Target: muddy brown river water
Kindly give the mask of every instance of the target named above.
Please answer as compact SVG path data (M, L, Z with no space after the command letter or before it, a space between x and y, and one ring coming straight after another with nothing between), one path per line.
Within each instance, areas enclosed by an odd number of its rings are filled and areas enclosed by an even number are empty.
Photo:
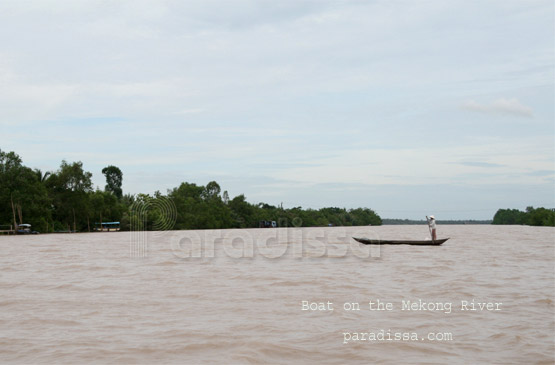
M384 363L504 363L555 363L555 229L546 227L463 225L438 227L440 237L451 237L443 246L362 246L351 239L352 235L386 239L425 239L429 234L426 226L352 227L153 232L145 234L123 232L18 236L0 236L0 363L294 363L305 364Z

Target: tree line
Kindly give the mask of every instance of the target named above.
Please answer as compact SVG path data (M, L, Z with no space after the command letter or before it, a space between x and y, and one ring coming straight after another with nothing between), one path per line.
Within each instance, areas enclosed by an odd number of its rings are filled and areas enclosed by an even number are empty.
M492 224L492 220L437 220L437 224L442 225L463 225L467 224L472 225L476 225L478 224L483 225L488 224L486 225ZM385 225L428 225L428 221L424 220L402 219L382 219L382 224Z
M23 223L31 224L34 230L42 232L80 232L92 231L99 222L120 221L122 230L133 228L152 230L161 229L202 229L253 228L258 227L260 221L276 221L281 227L337 226L381 225L381 218L369 208L350 209L330 207L316 210L297 207L288 209L263 203L253 204L242 194L231 199L227 191L222 192L219 184L213 180L205 186L185 182L163 194L158 191L153 194L122 194L123 173L119 168L111 165L104 168L102 172L106 179L106 185L103 190L93 188L92 173L84 170L82 162L62 162L57 170L45 172L25 166L17 153L0 151L0 225L16 226ZM141 207L149 207L143 213L139 211ZM140 214L146 215L146 219L138 219Z
M542 226L555 226L555 209L539 208L534 208L530 205L524 212L517 209L499 209L494 216L492 224L503 225L501 224L510 225L519 225Z
M369 208L348 209L333 207L318 209L288 208L262 203L255 204L248 202L243 193L231 199L227 191L223 191L217 182L211 181L206 186L185 182L163 194L158 191L153 194L122 194L123 173L119 168L111 165L101 170L107 181L103 190L93 188L92 173L84 170L82 162L62 162L57 170L45 172L25 166L17 153L0 151L0 226L16 226L23 223L32 224L34 230L42 232L92 231L99 222L120 221L122 230L133 228L150 230L165 229L200 229L257 228L260 221L276 221L280 227L345 226L382 225L382 218ZM555 226L555 209L527 207L525 211L514 209L498 209L491 224L518 224L538 226ZM147 207L145 219L139 219L136 207ZM387 224L408 223L402 220L384 220Z

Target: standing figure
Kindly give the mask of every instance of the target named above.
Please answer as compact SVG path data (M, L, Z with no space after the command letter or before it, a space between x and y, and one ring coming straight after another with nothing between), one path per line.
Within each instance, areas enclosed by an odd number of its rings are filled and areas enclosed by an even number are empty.
M436 230L436 223L434 215L430 215L428 223L431 230L432 241L434 241L437 239Z

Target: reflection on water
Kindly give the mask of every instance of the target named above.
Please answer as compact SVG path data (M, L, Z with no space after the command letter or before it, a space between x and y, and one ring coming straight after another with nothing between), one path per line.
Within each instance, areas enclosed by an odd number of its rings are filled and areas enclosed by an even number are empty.
M344 362L377 363L465 362L500 363L554 363L554 228L507 226L439 226L439 237L452 237L442 246L363 246L350 239L354 236L387 239L427 239L427 226L385 226L381 227L356 227L150 232L141 238L146 257L132 256L135 241L129 232L0 237L0 362L51 362L196 363L200 362L251 363L340 363ZM302 303L332 303L333 310L303 310ZM426 337L432 332L434 339L411 341L402 339L405 333ZM369 310L376 302L391 303L391 310ZM467 305L482 303L484 310L461 310L463 300ZM426 304L413 310L402 309L407 302ZM498 311L488 310L485 303L503 303ZM430 304L443 306L443 310L430 310ZM452 340L438 340L445 334L452 334ZM367 340L378 335L394 339ZM452 304L447 314L446 303Z

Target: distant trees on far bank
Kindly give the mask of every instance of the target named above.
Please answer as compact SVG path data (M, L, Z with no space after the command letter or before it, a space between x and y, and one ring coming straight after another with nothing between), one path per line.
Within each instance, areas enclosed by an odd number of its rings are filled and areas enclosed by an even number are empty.
M492 224L501 225L519 225L542 226L555 226L555 209L537 208L530 207L526 207L526 211L521 211L517 209L499 209L494 216Z
M286 209L264 203L250 204L243 194L230 198L228 192L222 190L217 182L211 181L205 186L184 182L177 187L169 190L166 195L159 192L152 194L122 194L123 173L118 167L110 165L101 170L106 178L105 190L93 189L92 174L84 170L82 162L71 162L62 161L58 170L44 172L24 166L20 157L14 152L0 151L0 226L15 226L25 223L31 224L34 230L42 232L54 232L91 231L101 222L120 221L122 230L137 229L155 230L160 229L211 229L234 228L257 228L260 221L276 221L280 227L340 226L381 225L381 219L373 210L366 208L348 209L331 207L317 210L298 207ZM140 221L140 227L136 226L139 217L136 209L148 206L146 220ZM172 216L170 228L167 219L168 214ZM175 223L172 217L175 212Z
M93 189L92 174L84 170L82 162L62 162L56 171L42 171L24 166L20 157L14 152L0 151L0 226L15 226L24 223L32 224L34 230L42 232L79 231L91 231L101 222L120 221L122 230L129 230L137 217L132 207L149 206L146 221L141 222L141 229L151 230L162 229L212 229L235 228L257 228L260 221L276 221L279 227L350 226L360 226L390 224L426 224L426 221L386 219L382 222L382 218L372 210L367 208L350 209L335 207L317 209L285 208L264 203L251 204L243 194L231 198L227 191L223 191L217 182L211 181L205 186L184 182L175 188L168 190L166 195L159 192L152 194L122 194L123 173L118 167L110 165L102 170L106 178L105 190ZM555 209L527 207L525 211L514 209L498 209L491 224L507 224L541 226L555 226ZM171 227L166 227L168 211L162 211L169 208L168 200L174 208L176 217L172 216ZM487 224L487 221L443 221L439 224Z
M70 162L62 161L58 170L44 172L24 166L20 157L14 152L5 152L0 149L0 224L5 229L10 226L14 228L22 223L31 224L34 230L45 232L92 231L96 222L119 220L128 208L125 198L117 196L118 192L117 188L121 186L122 174L117 167L109 166L107 177L107 190L93 190L92 173L85 171L81 162Z
M442 225L488 225L492 224L492 220L437 220L437 224ZM382 219L383 225L428 225L428 222L425 220L399 219L390 219L384 218L386 219Z
M341 226L381 225L381 219L373 210L366 208L349 209L332 207L316 210L297 207L287 209L265 203L252 204L247 201L246 197L242 194L230 199L227 191L222 191L219 184L212 180L205 186L184 182L178 187L169 190L167 196L157 193L152 196L138 194L144 199L150 199L171 200L176 209L176 217L173 229L181 230L194 229L254 228L259 228L259 221L275 221L279 227ZM163 201L160 205L151 200L154 209L150 212L148 221L156 221L156 211L158 206L164 206ZM123 224L128 220L124 214ZM152 229L147 224L147 229ZM125 224L121 228L126 229Z

